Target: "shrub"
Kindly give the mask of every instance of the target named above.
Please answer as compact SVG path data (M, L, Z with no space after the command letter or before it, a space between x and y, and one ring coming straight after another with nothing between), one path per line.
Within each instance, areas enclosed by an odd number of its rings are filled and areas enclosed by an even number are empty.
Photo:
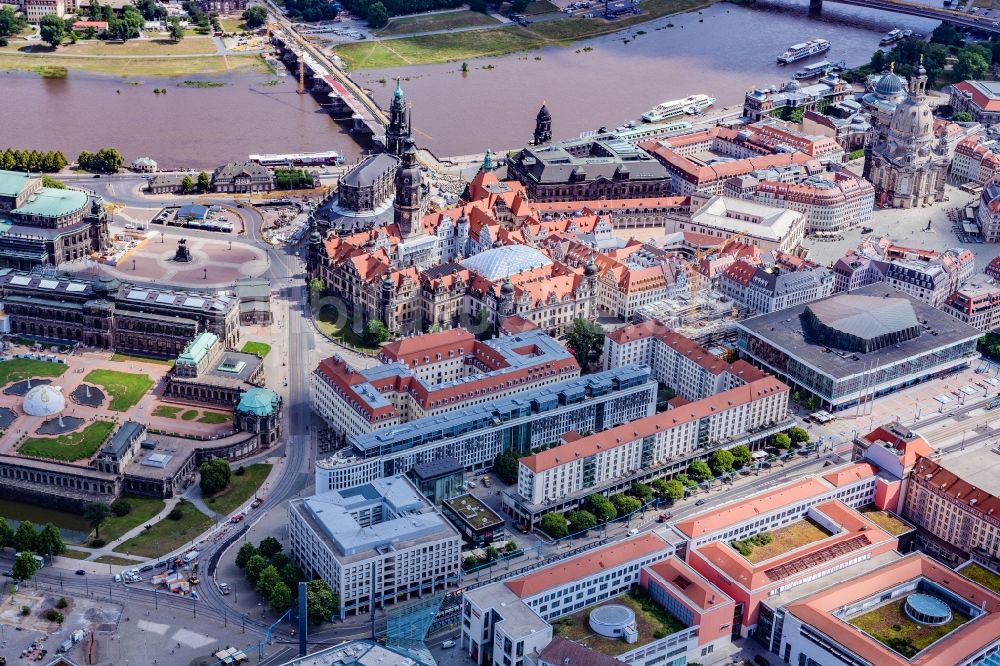
M106 545L105 539L100 538L96 538L91 541L91 547L98 548L102 547Z
M60 609L64 609L68 606L68 602L65 597L60 597L56 604L56 608Z
M126 499L120 498L111 503L112 512L118 517L122 517L130 513L132 508L130 502Z
M64 620L64 615L55 609L49 609L45 614L46 619L52 622L55 622L59 624L62 624Z
M759 545L765 546L772 542L772 536L769 532L765 531L756 535L756 540Z
M654 633L654 638L656 639L660 639L665 638L668 634L668 633L665 629L661 628L657 629Z
M29 606L24 605L23 607L22 605L20 612L22 616L26 616L30 615L31 610Z
M183 516L183 510L178 506L177 506L171 510L167 517L172 520L177 521L181 520Z
M245 475L246 471L245 467L241 466L234 471L235 476L241 476Z

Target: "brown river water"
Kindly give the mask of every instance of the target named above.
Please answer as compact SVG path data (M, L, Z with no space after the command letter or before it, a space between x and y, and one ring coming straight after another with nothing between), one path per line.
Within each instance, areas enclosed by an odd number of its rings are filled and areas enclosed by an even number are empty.
M618 34L524 54L469 60L470 72L461 74L460 63L358 71L352 76L363 86L372 89L377 102L387 106L394 76L403 76L405 93L412 101L417 143L441 156L519 147L530 137L536 111L544 100L552 112L555 137L568 137L603 126L615 127L665 100L702 92L718 98L717 107L739 104L749 86L779 83L808 60L781 68L774 59L787 45L815 37L828 38L833 46L825 58L857 66L867 61L882 35L895 26L929 34L937 22L828 3L819 18L808 17L806 0L762 0L751 8L721 3L699 12L661 19ZM311 96L295 94L293 77L283 76L278 86L264 85L273 76L250 73L211 78L227 82L225 87L199 89L177 88L177 81L147 79L142 86L128 86L119 79L74 73L64 80L45 80L30 74L0 73L5 111L0 112L0 146L63 150L71 160L82 150L116 145L128 160L146 154L166 167L208 168L255 153L339 150L350 162L364 149L323 111ZM168 95L153 95L153 87L168 87Z

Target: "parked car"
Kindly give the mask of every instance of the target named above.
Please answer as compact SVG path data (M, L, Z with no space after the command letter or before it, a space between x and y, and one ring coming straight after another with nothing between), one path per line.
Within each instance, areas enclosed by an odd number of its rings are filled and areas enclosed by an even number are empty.
M75 573L77 575L82 576L86 575L86 571L82 569L78 569Z
M150 564L149 564L141 567L140 567L139 571L142 572L146 572L151 571L154 569L154 565Z
M699 499L696 503L696 506L700 506L704 505L707 501L706 499L702 498L703 499Z
M457 643L453 640L449 639L442 642L441 647L444 649L446 649L454 647Z

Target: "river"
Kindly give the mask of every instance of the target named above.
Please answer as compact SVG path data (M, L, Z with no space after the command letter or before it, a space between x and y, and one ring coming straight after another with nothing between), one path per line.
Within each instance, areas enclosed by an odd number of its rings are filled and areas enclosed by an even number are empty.
M377 101L386 108L392 91L394 77L401 75L405 92L412 103L417 143L440 156L482 153L486 148L505 149L520 147L530 139L536 112L544 100L552 114L554 138L565 138L604 126L614 127L637 117L658 103L700 92L718 98L717 107L741 104L747 88L783 82L803 64L824 58L857 66L868 62L882 35L895 26L928 35L938 22L831 3L825 4L820 18L809 18L806 0L763 0L749 8L720 2L700 12L664 18L620 33L559 47L495 58L470 60L467 75L460 72L460 63L408 67L390 70L363 70L353 74L354 81L373 90ZM776 64L776 57L790 44L817 37L829 38L833 46L826 55L783 67Z
M322 110L312 96L296 94L294 77L253 74L212 75L211 80L226 83L223 87L189 88L179 86L177 80L143 78L143 85L129 85L119 78L72 72L66 79L44 79L33 74L13 72L0 75L7 111L0 122L0 149L8 146L40 150L61 149L71 161L82 151L112 145L120 150L128 162L144 154L156 159L161 168L188 167L210 170L224 162L245 159L249 154L336 150L352 161L362 152L355 140ZM168 94L153 94L154 88L166 88Z
M833 43L827 58L854 66L865 63L877 46L880 36L895 26L929 34L937 22L828 3L819 18L808 17L807 0L762 0L750 8L720 2L700 12L660 19L619 34L523 54L470 60L470 72L462 75L459 63L354 72L354 80L373 91L378 102L387 108L394 76L403 76L406 94L412 101L417 143L442 156L520 147L529 139L538 107L545 101L553 114L554 136L568 137L603 126L615 126L636 117L659 102L703 92L718 98L717 107L741 104L745 90L753 86L780 83L805 61L782 68L774 60L788 44L823 36ZM224 87L195 89L178 87L176 81L150 79L135 87L119 79L71 72L67 79L43 79L31 74L5 73L0 78L8 111L0 125L0 146L61 150L72 160L81 150L116 145L128 160L148 154L163 167L187 166L208 169L252 153L336 150L352 161L362 150L351 136L325 114L311 96L296 94L293 76L282 76L277 86L266 85L270 75L238 74L211 78L227 83ZM155 87L167 87L168 95L154 95Z

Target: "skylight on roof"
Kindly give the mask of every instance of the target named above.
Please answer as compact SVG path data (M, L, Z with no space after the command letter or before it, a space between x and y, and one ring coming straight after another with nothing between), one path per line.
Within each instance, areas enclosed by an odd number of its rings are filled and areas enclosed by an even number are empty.
M130 300L146 300L148 296L149 292L144 290L132 289L127 294L126 298Z
M10 283L15 285L22 286L26 286L30 284L31 278L27 276L18 275L11 278Z
M66 286L66 291L76 293L82 292L86 290L86 285L82 283L75 282L71 282Z
M176 296L171 293L162 293L156 296L156 302L162 304L171 304L175 302Z
M199 308L203 307L205 303L205 299L196 297L187 297L183 303L183 307Z
M45 289L54 289L58 287L59 281L55 280L44 279L39 282L39 287Z

